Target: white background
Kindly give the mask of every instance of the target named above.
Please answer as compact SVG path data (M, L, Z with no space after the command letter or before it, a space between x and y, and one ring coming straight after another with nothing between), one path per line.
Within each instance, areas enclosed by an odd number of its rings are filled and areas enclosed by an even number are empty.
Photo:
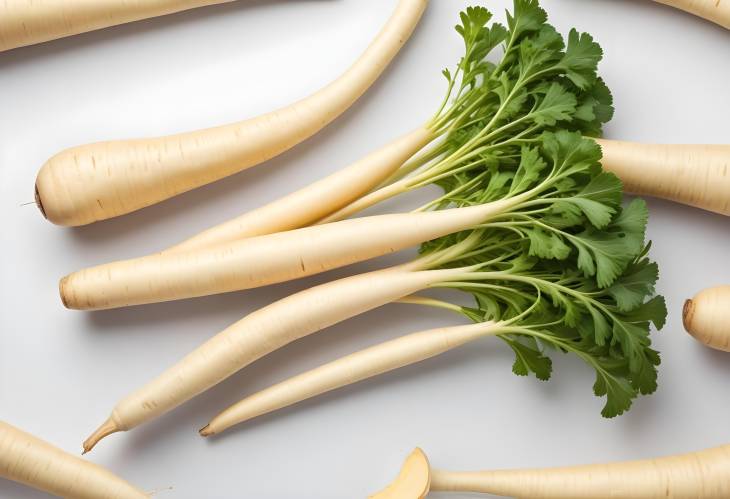
M85 313L64 310L57 296L57 279L81 267L152 252L320 178L422 122L439 103L444 86L439 69L455 63L462 46L452 30L461 7L478 1L434 0L413 38L379 82L349 112L315 138L264 165L132 215L78 229L54 227L31 205L35 172L47 158L65 147L98 140L173 133L250 117L301 98L334 78L354 60L394 9L396 0L245 1L146 21L0 54L0 217L3 221L0 272L0 417L74 453L120 397L135 389L212 335L254 309L313 283L409 257L408 253L294 283L221 296L107 312ZM387 484L413 446L423 446L435 466L457 469L557 465L646 457L703 448L728 442L730 357L702 348L683 332L680 316L682 301L704 287L730 282L728 219L663 201L651 201L650 236L662 271L659 289L667 298L670 314L666 329L654 338L663 355L658 394L638 400L630 413L613 421L600 418L601 401L591 394L592 373L575 358L557 358L553 381L544 383L511 375L512 353L499 342L489 340L257 420L212 440L201 439L195 431L220 409L283 378L382 340L455 320L447 313L400 305L387 306L284 348L163 418L139 428L104 440L89 457L147 490L174 487L159 498L361 498ZM641 141L726 143L730 135L730 32L653 2L609 0L543 0L554 24L565 33L572 25L594 34L606 50L601 71L615 94L617 111L606 136ZM27 499L43 495L0 480L0 497ZM404 210L417 200L405 199L380 209ZM484 2L502 18L506 0Z

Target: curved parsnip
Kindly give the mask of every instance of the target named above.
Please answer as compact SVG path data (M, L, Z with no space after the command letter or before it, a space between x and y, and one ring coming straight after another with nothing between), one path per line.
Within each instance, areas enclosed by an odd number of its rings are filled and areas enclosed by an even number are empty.
M420 448L416 448L407 458L402 467L397 478L388 487L376 494L369 496L369 499L423 499L428 494L430 487L430 465L426 456Z
M676 456L647 460L546 469L488 471L463 473L431 470L431 491L479 492L503 496L537 499L724 499L730 497L730 445Z
M62 301L67 308L87 310L110 308L167 301L253 288L304 277L397 251L480 224L519 202L522 195L507 199L471 207L425 212L393 214L359 218L245 239L189 252L163 253L101 265L76 272L63 278L59 286Z
M240 401L213 418L207 426L200 430L201 436L210 436L221 432L237 424L333 390L345 386L409 365L425 360L485 336L496 334L500 331L499 325L492 322L440 328L411 334L369 348L347 356L286 380Z
M164 251L175 252L196 250L246 238L304 227L350 203L377 186L432 140L434 134L425 127L421 127L397 139L341 170L288 195L266 205L204 231L189 239Z
M57 224L75 226L126 214L238 172L272 158L315 134L350 107L376 80L412 33L427 4L427 0L400 0L395 13L365 52L343 75L323 89L285 108L241 122L203 130L156 138L103 142L67 149L48 160L39 173L36 183L36 198L39 208L50 221Z
M719 286L703 290L685 302L683 313L683 323L686 330L696 339L706 345L715 349L730 352L730 286Z
M0 51L34 44L148 18L160 16L208 5L226 3L233 0L77 0L73 1L63 0L6 0L0 4Z
M289 343L349 318L416 292L438 282L462 275L461 269L419 271L420 263L416 261L405 265L358 275L326 283L291 295L252 313L209 340L151 382L118 403L105 423L84 442L84 450L88 451L102 438L117 431L128 430L165 413L220 382L252 362Z
M15 481L51 494L71 499L142 499L150 496L100 466L67 453L41 440L6 423L0 421L0 477Z
M674 7L688 12L706 19L730 30L730 4L725 0L654 0L660 3Z
M603 149L602 165L605 169L614 173L622 180L627 191L637 194L658 197L686 204L725 215L730 215L730 145L680 145L646 144L612 140L596 139Z

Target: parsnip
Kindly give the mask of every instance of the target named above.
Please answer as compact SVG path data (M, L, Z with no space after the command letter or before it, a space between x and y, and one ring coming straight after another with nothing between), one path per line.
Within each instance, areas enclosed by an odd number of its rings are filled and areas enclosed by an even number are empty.
M231 242L245 238L305 227L334 211L352 202L375 187L393 173L409 158L431 141L433 134L427 127L421 127L397 139L341 170L271 203L211 228L170 248L165 252L178 252L189 251Z
M479 492L505 496L535 499L645 499L723 499L730 497L730 445L669 457L637 461L535 470L513 470L461 473L433 470L431 476L431 491L446 491Z
M160 16L208 5L226 3L234 0L75 0L71 2L66 0L5 0L0 6L0 51L38 43L153 17Z
M686 499L724 499L730 496L730 444L701 451L668 457L636 461L559 468L468 472L451 472L431 468L427 458L420 449L416 449L407 459L396 481L379 494L372 495L370 499L384 499L394 497L401 499L421 499L430 491L473 492L529 499ZM400 490L412 495L392 495L392 490Z
M617 219L617 223L595 237L616 237L625 246L635 246L633 261L613 260L613 264L628 266L628 277L636 290L631 309L642 316L642 324L629 324L618 313L601 313L617 303L591 278L581 278L573 268L560 268L551 260L526 260L530 242L511 229L477 229L432 242L423 249L421 257L410 263L337 280L293 294L252 313L203 344L151 382L119 402L105 423L83 444L87 452L105 435L132 428L167 412L271 352L291 342L376 307L398 300L442 307L460 313L481 324L427 332L381 346L325 368L294 383L299 391L293 392L285 388L252 404L253 412L263 412L314 394L423 359L486 334L499 334L518 356L514 369L519 374L533 372L541 379L549 378L552 364L538 345L549 345L556 351L573 352L595 369L602 385L610 387L602 414L611 418L628 410L634 397L654 391L657 357L650 344L648 320L661 327L665 311L660 296L644 304L647 295L652 295L656 270L643 254L643 227L639 200L634 200ZM476 295L481 310L430 300L407 298L415 292L432 287L453 287ZM545 325L563 322L569 304L573 317L593 313L601 327L599 345L586 333L566 325L553 334ZM641 384L632 384L619 376L642 372ZM611 348L610 369L605 364L608 344ZM634 334L641 334L641 345L635 341ZM550 303L542 297L543 293L555 300ZM609 281L621 287L623 279ZM621 217L631 221L630 226L624 225ZM614 397L614 390L620 386L622 390ZM627 352L631 352L631 366L628 362ZM530 315L539 306L539 314Z
M416 448L407 458L401 469L397 478L385 489L376 494L369 496L369 499L422 499L428 494L430 487L430 465L426 456L420 448Z
M289 343L351 317L406 296L437 282L461 276L461 269L418 271L423 262L418 261L398 267L362 274L317 286L294 294L252 313L209 340L147 385L119 402L107 420L84 444L85 453L91 450L100 439L112 433L131 429L172 409L230 376L252 362Z
M686 204L725 215L730 215L730 145L681 145L647 144L601 139L596 139L603 149L602 165L605 169L614 173L622 180L627 191L637 194L658 197Z
M457 30L464 35L470 55L460 65L469 76L492 65L482 65L486 45L507 39L516 40L506 51L518 57L526 76L518 78L508 96L495 96L487 109L523 103L532 125L520 135L493 144L489 140L509 134L496 111L494 129L473 121L482 115L467 110L482 103L483 91L468 82L454 87L465 93L457 115L468 117L455 125L472 133L448 145L455 155L428 172L434 182L458 169L457 186L446 184L446 194L427 208L408 214L363 218L252 238L203 249L139 259L140 273L131 265L100 269L71 283L67 295L83 306L105 306L145 297L193 295L201 290L255 285L314 272L385 253L422 240L421 258L411 264L343 279L294 294L253 313L202 345L146 386L122 400L84 446L87 451L108 434L133 427L169 411L275 349L342 320L429 287L451 286L475 295L478 308L461 310L471 321L514 320L520 323L514 334L501 337L516 353L515 373L548 379L552 364L541 346L550 345L552 351L573 352L597 372L595 394L607 399L601 414L612 418L628 410L635 398L655 391L658 354L651 346L649 323L660 327L666 315L662 297L652 297L657 274L656 266L646 258L645 230L648 212L642 199L621 204L621 184L614 175L600 171L600 147L577 131L544 129L540 124L569 118L579 99L556 81L544 83L540 76L569 70L578 83L595 82L588 90L603 95L607 91L594 74L601 51L589 35L572 31L564 53L560 35L543 23L547 17L536 2L517 1L509 24L515 35L499 25L487 27L491 13L480 7L466 9ZM605 120L606 97L599 94L600 115L585 126L595 131ZM532 83L539 103L523 102L515 96ZM630 297L615 298L609 288L633 281ZM210 255L229 259L225 266L194 266L195 258L214 263ZM549 56L534 57L537 41L553 48ZM629 312L643 319L633 324ZM580 96L595 103L594 94ZM106 284L119 278L127 284ZM235 249L236 257L230 260L229 250ZM539 129L536 137L524 138ZM110 275L120 269L124 275Z
M424 127L402 137L342 170L293 193L198 234L165 251L184 251L208 247L249 237L299 228L315 223L319 224L343 220L372 206L406 191L408 180L391 177L391 181L375 191L370 192L387 173L399 173L398 168L409 157L430 141L430 132ZM666 199L730 216L730 145L690 145L648 144L596 138L603 151L602 166L620 177L628 192Z
M319 224L343 220L383 201L407 191L410 180L395 177L375 191L370 192L388 171L397 175L408 154L413 154L429 141L427 128L423 128L403 137L346 168L287 196L205 231L165 251L176 251L194 249L258 235L299 228L315 223ZM730 215L730 145L718 145L648 144L604 139L595 139L603 148L602 166L620 177L628 192L667 199L725 215Z
M441 328L415 333L357 352L294 377L259 392L233 405L213 418L208 425L200 430L202 436L215 435L237 424L341 387L349 385L435 356L482 337L506 332L498 324L488 322Z
M683 323L686 330L696 339L706 345L715 349L730 352L730 286L719 286L703 290L685 302L683 310Z
M39 173L36 183L36 198L39 208L51 222L62 225L82 225L128 213L238 172L272 158L315 134L351 106L374 82L395 56L414 30L427 4L427 0L400 0L395 13L365 52L343 75L323 89L285 108L241 122L203 130L156 138L103 142L67 149L48 160Z
M730 4L725 0L654 0L654 1L680 9L701 17L717 24L725 28L730 29Z
M524 199L523 195L478 206L428 212L395 214L366 217L250 238L189 252L160 253L144 257L101 265L70 274L62 279L59 286L62 301L66 307L74 309L104 309L179 299L252 288L303 277L390 253L483 223Z
M45 442L0 420L0 477L15 481L51 494L71 499L137 499L148 498L152 495L143 492L102 467L69 454Z

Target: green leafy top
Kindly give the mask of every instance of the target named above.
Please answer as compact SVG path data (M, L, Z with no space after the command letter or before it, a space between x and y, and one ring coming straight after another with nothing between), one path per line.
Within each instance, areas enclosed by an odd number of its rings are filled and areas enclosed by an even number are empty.
M478 228L454 234L423 244L421 250L426 268L466 268L460 279L442 284L471 293L477 302L475 308L461 308L462 313L474 320L509 320L509 332L501 336L516 353L514 372L523 376L531 372L541 379L549 378L552 365L547 355L550 350L574 353L596 371L595 394L608 398L602 415L612 417L627 411L636 395L652 393L656 388L659 355L651 346L649 326L663 327L666 314L663 298L653 296L659 268L646 257L649 247L644 240L648 214L644 200L636 199L622 207L622 185L614 175L602 171L599 162L602 153L596 143L572 131L543 132L536 142L520 147L519 156L509 162L497 161L482 173L471 170L456 176L466 183L478 177L480 181L440 200L438 207L476 205L495 199L521 198L520 202Z
M590 35L572 30L565 39L549 23L537 0L515 0L513 12L507 14L507 26L492 22L492 14L483 7L466 8L456 29L464 43L464 55L454 70L443 70L448 84L446 96L428 127L442 140L435 148L404 165L384 186L354 203L356 211L403 192L434 183L443 189L443 195L419 209L428 210L476 206L499 200L501 212L477 227L422 244L422 268L457 268L459 277L440 284L465 291L476 299L474 308L442 304L476 321L495 320L503 326L502 338L515 352L514 372L520 375L535 374L540 380L549 378L553 367L547 353L554 351L574 353L596 371L595 394L607 397L603 415L610 418L626 411L636 396L655 391L659 356L651 347L649 324L662 327L666 313L662 297L653 297L658 272L656 264L648 260L645 233L648 212L640 198L622 206L622 184L616 176L601 169L601 149L590 137L600 135L603 124L613 116L611 93L596 72L603 51Z
M441 139L432 151L405 164L386 187L371 194L358 204L363 208L391 196L434 183L444 188L447 195L462 191L464 181L472 181L477 188L481 187L481 178L474 177L498 166L502 170L516 167L523 147L539 142L545 132L572 131L584 136L600 136L603 126L613 115L611 92L596 72L603 51L590 35L572 30L566 40L547 22L547 16L536 0L515 0L513 12L507 14L507 27L492 21L492 14L482 6L470 7L463 11L456 29L464 44L464 55L454 69L442 71L447 80L447 93L428 128Z
M465 268L464 272L458 279L445 282L440 286L460 289L471 294L475 300L475 307L460 307L461 313L475 321L506 321L505 333L500 336L514 351L516 360L512 370L519 375L533 374L541 380L549 379L552 369L549 352L556 351L575 354L595 370L596 376L594 391L597 396L607 396L602 413L605 417L613 417L627 411L636 395L653 393L657 387L658 353L651 347L650 324L658 328L664 327L666 308L662 297L654 295L654 286L658 277L657 265L646 257L647 247L632 259L624 272L608 287L600 287L595 278L586 276L577 268L576 257L568 257L562 261L530 255L530 239L505 228L467 231L431 242L425 257L431 257L431 268Z

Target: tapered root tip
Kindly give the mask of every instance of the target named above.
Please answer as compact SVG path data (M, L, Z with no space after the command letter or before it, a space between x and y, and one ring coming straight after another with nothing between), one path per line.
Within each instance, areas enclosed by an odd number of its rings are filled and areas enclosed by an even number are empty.
M686 331L693 335L692 326L693 318L695 310L695 305L693 299L687 299L684 303L682 315L683 325Z
M111 418L109 418L88 438L84 442L82 455L91 451L100 440L109 435L121 431L119 429Z
M204 437L206 437L214 435L215 433L210 426L211 425L206 425L206 426L202 428L199 430L199 434Z
M48 218L43 205L39 191L37 183L35 185L35 202L38 208L44 217L44 218L48 219Z

